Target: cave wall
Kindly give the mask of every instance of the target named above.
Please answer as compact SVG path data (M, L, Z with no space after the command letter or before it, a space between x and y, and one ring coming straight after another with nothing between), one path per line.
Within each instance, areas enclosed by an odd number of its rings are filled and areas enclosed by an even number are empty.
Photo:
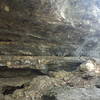
M0 55L22 55L43 56L54 56L52 55L59 56L85 56L96 57L100 57L100 37L99 39L100 33L99 25L100 23L100 9L99 4L100 6L99 0L0 0Z

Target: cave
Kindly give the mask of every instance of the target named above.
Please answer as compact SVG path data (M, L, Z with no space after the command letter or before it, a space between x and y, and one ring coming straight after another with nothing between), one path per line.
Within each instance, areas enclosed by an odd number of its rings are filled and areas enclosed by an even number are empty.
M100 23L100 0L0 0L0 100L99 100L100 98L100 27L99 29Z

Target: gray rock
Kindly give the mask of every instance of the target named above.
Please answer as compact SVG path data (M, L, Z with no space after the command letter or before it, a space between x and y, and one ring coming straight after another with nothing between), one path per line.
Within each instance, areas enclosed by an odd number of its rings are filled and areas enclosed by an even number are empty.
M5 55L24 55L45 56L53 56L51 55L60 56L80 56L84 55L85 56L96 57L100 57L99 53L100 49L99 36L100 29L99 28L100 24L100 20L99 18L100 14L97 12L100 12L100 9L99 4L100 6L99 0L85 0L87 1L81 0L30 0L0 0L0 54Z
M43 96L43 100L99 100L100 98L100 89L96 88L76 88L64 87L62 88L62 87L54 90L50 90L53 92L51 92L47 95Z

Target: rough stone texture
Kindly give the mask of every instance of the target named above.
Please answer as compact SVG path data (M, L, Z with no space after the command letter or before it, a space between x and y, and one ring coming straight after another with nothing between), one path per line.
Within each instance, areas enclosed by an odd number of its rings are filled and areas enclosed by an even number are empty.
M49 71L54 71L61 70L72 71L76 69L77 69L78 66L82 63L88 60L90 58L86 57L64 57L48 56L0 56L0 64L1 66L5 66L9 68L25 68L36 69L41 71L45 73L47 73Z
M99 29L100 23L100 0L0 0L0 100L99 100L100 98L100 59L96 59L100 57L100 27ZM93 61L92 67L91 64L87 66L87 60ZM91 67L93 73L91 73ZM84 56L86 57L79 57Z
M96 88L77 88L63 87L64 88L59 88L53 91L52 91L50 95L43 96L43 100L99 100L100 98L100 89Z
M65 61L68 63L70 61L72 65L73 61L75 65L74 64L75 69L68 71L70 70L66 70L63 68L59 70L55 70L55 68L56 67L52 67L53 70L49 70L48 73L43 74L43 73L38 70L30 68L10 68L2 66L0 69L0 91L1 97L0 99L7 100L60 100L62 97L62 100L66 100L67 97L68 99L69 100L73 100L73 98L76 94L76 96L75 100L79 99L86 100L93 99L98 100L100 99L98 99L100 95L99 96L100 89L99 91L100 85L100 73L96 73L94 69L94 73L96 74L92 74L92 77L90 73L91 70L86 70L84 71L80 70L81 66L81 65L86 67L86 63L78 64L80 65L76 66L75 61L77 62L81 60L82 62L82 58L79 59L80 58L74 57L78 59L67 58L65 56L66 60ZM48 60L46 56L46 58L49 62L51 58ZM59 59L62 59L60 58L56 60L59 62ZM71 65L68 67L71 68ZM93 95L91 94L96 93ZM62 65L64 63L63 61ZM85 96L82 95L87 95ZM64 61L64 57L63 60Z
M99 15L100 10L99 3L100 5L99 0L85 0L87 1L81 0L27 0L0 0L0 54L7 55L26 55L45 56L49 56L53 55L60 56L69 56L71 55L78 56L85 55L83 56L99 57L100 48L99 37L99 31L100 19L99 20L100 13Z

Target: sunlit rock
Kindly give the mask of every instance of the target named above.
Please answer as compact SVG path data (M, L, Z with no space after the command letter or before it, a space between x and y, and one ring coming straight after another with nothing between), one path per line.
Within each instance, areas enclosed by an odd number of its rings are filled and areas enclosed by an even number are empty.
M100 64L97 64L96 61L92 60L89 60L81 64L79 69L81 70L79 71L88 72L90 74L92 72L94 72L96 74L100 74Z

